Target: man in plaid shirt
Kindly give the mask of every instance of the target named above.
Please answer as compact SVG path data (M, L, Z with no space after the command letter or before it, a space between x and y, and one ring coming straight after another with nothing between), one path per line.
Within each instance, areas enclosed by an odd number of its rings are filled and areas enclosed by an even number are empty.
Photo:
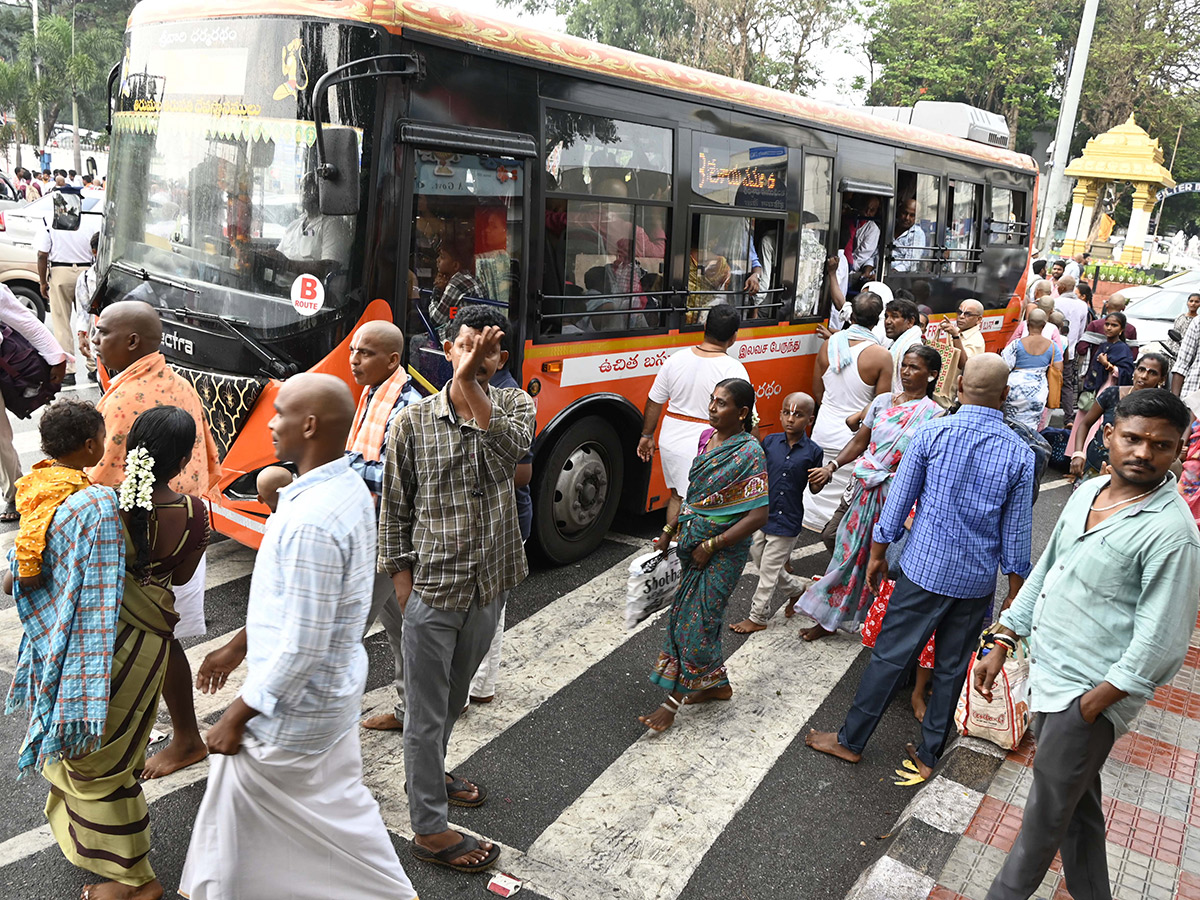
M505 593L526 576L527 566L520 536L513 483L517 465L530 448L536 426L533 400L520 389L488 387L490 379L508 358L500 343L508 321L498 312L485 306L461 307L447 329L444 351L455 371L452 380L438 393L401 411L392 426L385 465L380 520L379 569L391 576L404 617L403 648L406 687L404 757L415 857L466 872L487 869L499 858L499 847L448 829L447 804L475 807L486 801L485 789L445 772L444 758L451 731L467 701L469 685L494 636Z

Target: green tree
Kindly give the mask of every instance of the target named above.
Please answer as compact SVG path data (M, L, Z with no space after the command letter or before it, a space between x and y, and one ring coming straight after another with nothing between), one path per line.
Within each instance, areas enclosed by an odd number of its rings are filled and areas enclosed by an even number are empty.
M847 0L640 0L506 0L506 5L517 6L534 13L552 11L564 17L567 32L610 45L793 92L813 87L817 74L812 51L828 42L846 20Z

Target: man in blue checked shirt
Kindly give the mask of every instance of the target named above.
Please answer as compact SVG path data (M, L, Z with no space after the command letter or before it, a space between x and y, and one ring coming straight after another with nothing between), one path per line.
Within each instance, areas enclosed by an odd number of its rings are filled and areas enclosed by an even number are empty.
M894 693L912 670L929 637L937 630L932 692L923 721L921 746L907 745L907 751L922 777L930 778L948 740L955 706L994 595L997 565L1008 576L1009 588L1005 606L1012 602L1031 568L1031 540L1035 455L1004 422L1001 411L1007 392L1008 366L998 354L986 353L969 359L957 386L962 406L957 414L932 420L919 430L906 450L874 532L866 579L876 595L888 573L886 550L902 534L905 519L916 502L912 531L902 555L896 585L872 655L842 729L837 733L810 732L805 741L812 748L856 764Z

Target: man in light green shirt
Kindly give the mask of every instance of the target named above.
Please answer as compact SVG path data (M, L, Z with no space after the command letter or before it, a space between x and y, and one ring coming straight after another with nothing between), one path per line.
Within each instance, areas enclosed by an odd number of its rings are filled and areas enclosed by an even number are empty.
M1099 773L1112 747L1156 689L1172 680L1185 658L1200 602L1200 533L1169 472L1191 419L1183 402L1165 390L1149 389L1131 393L1117 406L1115 423L1104 427L1104 441L1110 452L1111 478L1099 477L1081 486L1065 507L1046 549L1011 606L1002 613L993 649L975 668L974 689L987 699L1015 637L1030 637L1030 706L1038 747L1022 830L985 900L1027 900L1039 886L1057 851L1061 851L1066 886L1076 900L1111 900L1105 849L1105 826Z

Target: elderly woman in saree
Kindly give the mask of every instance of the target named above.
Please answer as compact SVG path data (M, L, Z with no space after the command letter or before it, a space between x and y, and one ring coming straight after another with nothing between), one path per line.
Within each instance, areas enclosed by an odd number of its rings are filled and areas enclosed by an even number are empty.
M941 368L941 355L930 346L915 345L901 358L900 373L901 391L878 395L861 416L861 423L850 442L839 452L835 466L854 465L847 512L838 526L833 556L827 570L796 602L795 609L815 619L815 624L799 633L808 642L833 634L839 627L861 625L872 600L865 576L871 542L871 535L906 447L921 425L942 411L932 398ZM819 490L831 479L832 467L810 471L810 485Z
M45 812L52 832L67 860L108 880L83 888L82 900L158 900L164 892L149 862L150 832L147 804L138 780L158 708L176 616L172 588L190 580L208 540L207 514L200 498L176 493L168 485L190 458L197 431L190 413L165 405L145 411L134 422L127 437L126 477L118 492L96 485L65 501L50 526L43 566L47 586L26 595L17 587L16 600L26 632L7 708L31 708L31 727L18 764L23 771L37 767L51 786ZM38 631L45 622L58 623L47 634Z
M1004 408L1004 415L1037 431L1049 395L1048 372L1052 366L1061 374L1063 356L1061 348L1042 334L1048 322L1046 311L1036 306L1028 314L1028 334L1008 345L1001 355L1010 367L1009 389Z
M769 498L765 459L760 443L750 435L755 391L748 381L735 378L720 381L712 391L709 407L710 427L699 436L699 453L691 467L686 501L655 541L655 548L665 551L675 535L682 569L679 585L671 607L663 647L650 679L670 692L664 702L653 713L638 720L657 733L668 729L682 705L729 699L732 694L721 647L722 622L729 597L739 581L749 554L752 535L767 522Z

